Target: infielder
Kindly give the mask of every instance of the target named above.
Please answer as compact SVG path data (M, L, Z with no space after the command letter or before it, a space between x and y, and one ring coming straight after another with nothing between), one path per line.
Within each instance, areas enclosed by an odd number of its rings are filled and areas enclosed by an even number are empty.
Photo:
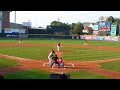
M20 34L18 38L19 38L19 44L22 43L23 43L22 36Z
M22 38L19 38L19 44L22 43L23 44Z
M87 45L87 40L85 38L84 43L83 45Z
M60 43L58 43L57 46L57 50L59 53L60 49Z

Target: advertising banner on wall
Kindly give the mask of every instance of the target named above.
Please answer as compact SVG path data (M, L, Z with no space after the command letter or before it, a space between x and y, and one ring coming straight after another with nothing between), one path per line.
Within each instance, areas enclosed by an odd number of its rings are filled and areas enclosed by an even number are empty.
M99 40L104 40L104 37L103 36L99 36L98 39Z
M94 36L93 35L92 40L104 40L104 36Z
M102 31L110 31L111 22L100 22L99 25L99 30Z
M94 25L93 28L93 30L99 30L99 25Z
M85 36L85 39L88 40L92 40L92 36Z
M104 36L105 38L105 40L111 40L111 36Z
M115 25L111 25L111 36L116 36L116 32L117 26Z
M85 39L85 36L80 36L80 39Z
M119 38L117 37L112 37L111 40L114 41L119 41Z
M85 35L81 36L81 39L94 40L101 40L114 41L120 41L120 37L116 36L90 36Z
M98 40L98 37L97 36L93 36L92 39L93 40Z

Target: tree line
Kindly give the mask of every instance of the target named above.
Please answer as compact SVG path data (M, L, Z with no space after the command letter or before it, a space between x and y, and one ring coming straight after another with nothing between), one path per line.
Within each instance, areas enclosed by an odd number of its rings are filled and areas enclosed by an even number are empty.
M84 25L83 27L84 23L79 22L70 24L61 22L59 21L52 21L50 24L50 26L67 26L71 28L70 30L71 34L81 35L82 33L83 28L84 30ZM112 24L116 24L118 27L120 24L120 18L116 18L112 16L109 16L106 20L106 21L110 21ZM95 22L98 23L99 23L99 21ZM88 21L88 23L89 23L89 22Z
M61 22L59 21L52 21L50 25L51 26L66 26L70 28L71 35L72 34L74 34L81 35L82 33L83 28L84 30L83 23L79 22L70 24Z

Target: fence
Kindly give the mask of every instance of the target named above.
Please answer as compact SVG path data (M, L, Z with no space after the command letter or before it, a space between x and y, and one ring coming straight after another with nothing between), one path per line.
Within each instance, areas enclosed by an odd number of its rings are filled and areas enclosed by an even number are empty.
M58 39L72 39L72 36L70 35L59 35L47 34L28 34L28 38L45 38Z

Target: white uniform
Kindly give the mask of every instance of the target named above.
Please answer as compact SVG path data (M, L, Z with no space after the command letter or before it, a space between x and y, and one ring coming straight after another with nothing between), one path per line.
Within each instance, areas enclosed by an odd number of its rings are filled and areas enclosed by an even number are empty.
M57 44L57 51L61 50L60 49L60 48Z
M22 40L19 40L19 44L22 43L23 44Z
M61 43L57 44L57 50L59 53L60 49L60 44Z
M83 45L87 45L86 41Z
M49 56L48 54L49 63L48 64L50 65L52 61L52 58L53 52L50 52Z

